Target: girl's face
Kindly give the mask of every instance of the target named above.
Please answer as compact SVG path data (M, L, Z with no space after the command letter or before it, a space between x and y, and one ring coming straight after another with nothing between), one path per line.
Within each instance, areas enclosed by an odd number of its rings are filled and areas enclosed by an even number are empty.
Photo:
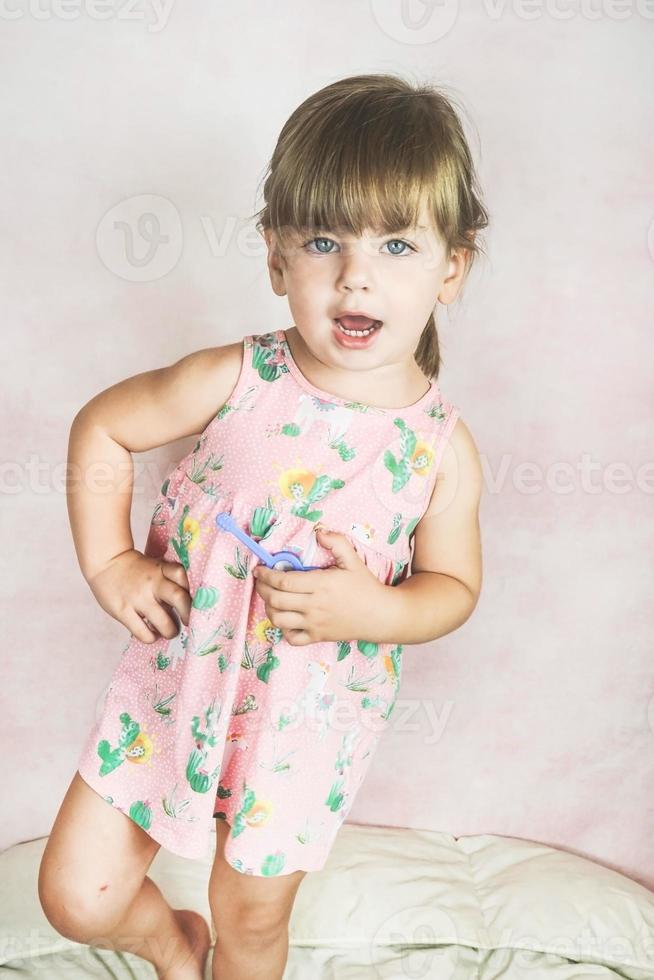
M361 239L326 228L304 236L295 231L289 243L281 244L274 232L266 230L264 235L268 248L268 266L274 293L286 296L301 343L303 360L328 383L338 386L354 371L365 371L367 391L383 391L388 384L410 390L423 376L413 356L426 323L437 302L448 304L453 301L461 285L465 264L465 253L454 253L448 258L441 238L423 209L418 226L390 234L381 234L369 228ZM341 340L336 319L347 311L360 312L383 323L367 345L359 348L345 346Z

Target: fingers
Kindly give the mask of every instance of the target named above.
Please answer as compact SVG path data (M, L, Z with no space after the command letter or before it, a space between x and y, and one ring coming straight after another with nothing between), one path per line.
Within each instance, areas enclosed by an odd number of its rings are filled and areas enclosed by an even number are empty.
M178 584L165 576L157 586L156 597L160 602L164 602L173 609L186 626L188 625L192 601L188 589L188 588Z
M312 596L304 593L281 592L273 586L258 580L255 590L263 600L267 610L274 610L279 612L294 611L304 614L316 604Z
M179 563L167 561L162 561L160 565L163 575L168 579L176 583L188 592L190 591L190 587L186 571L183 565Z
M276 627L283 631L288 630L297 630L306 627L306 618L305 614L297 610L283 610L278 607L274 608L266 605L266 613L271 623Z
M192 602L186 569L179 562L161 561L156 564L162 573L151 584L151 594L141 597L141 603L123 613L122 621L135 638L145 643L151 643L161 638L172 639L178 635L181 621L188 626Z
M154 639L161 637L168 639L173 639L179 632L178 625L160 602L155 597L147 606L147 608L136 610L137 614L145 618L147 628L148 622L154 633Z
M150 643L155 641L157 637L146 625L140 615L133 609L127 609L122 618L122 622L134 637L144 643Z
M284 636L289 645L296 646L304 646L310 644L312 641L309 633L301 629L290 630L284 631Z
M309 572L297 570L289 570L271 569L263 565L256 565L257 574L254 578L257 584L264 583L278 591L299 594L309 594L315 592L320 585L319 580L315 577L320 569Z

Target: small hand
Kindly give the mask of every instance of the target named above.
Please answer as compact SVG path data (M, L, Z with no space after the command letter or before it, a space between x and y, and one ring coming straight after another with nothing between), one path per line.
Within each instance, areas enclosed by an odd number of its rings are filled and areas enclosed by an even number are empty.
M267 615L273 625L281 630L290 645L300 646L323 641L354 640L364 638L377 604L382 600L384 586L359 557L350 541L341 533L316 530L320 545L332 551L336 564L327 568L310 571L284 571L257 565L253 572L256 582L256 591L264 600Z
M101 607L129 630L134 637L144 643L158 642L161 637L171 639L178 635L179 629L175 616L188 626L192 600L190 594L188 577L184 566L178 563L148 556L134 549L129 549L110 559L87 579L90 588Z

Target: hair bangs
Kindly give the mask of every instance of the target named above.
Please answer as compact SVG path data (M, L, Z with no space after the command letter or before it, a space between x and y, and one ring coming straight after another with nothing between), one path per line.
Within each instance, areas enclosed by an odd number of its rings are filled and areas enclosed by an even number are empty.
M388 98L388 92L377 93L377 99L368 92L365 97L328 101L314 109L311 128L290 130L280 136L277 158L272 160L271 175L265 188L270 226L280 235L330 230L361 237L368 228L380 233L391 233L414 227L420 222L423 204L427 205L429 219L434 225L439 208L439 165L442 155L436 148L437 133L430 133L430 119L417 99Z

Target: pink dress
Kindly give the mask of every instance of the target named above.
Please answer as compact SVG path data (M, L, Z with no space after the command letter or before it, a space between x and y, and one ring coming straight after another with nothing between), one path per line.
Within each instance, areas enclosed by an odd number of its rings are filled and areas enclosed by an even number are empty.
M441 457L459 413L442 395L433 379L429 391L411 406L394 409L350 402L312 386L293 359L284 330L244 337L242 369L232 394L160 488L144 553L184 564L193 600L189 622L174 639L145 644L131 636L107 688L106 697L80 756L79 773L90 786L171 852L189 858L210 857L212 817L227 821L231 829L224 848L227 861L242 873L267 876L322 868L338 831L349 811L391 715L401 681L402 645L356 639L291 646L267 617L250 571L260 560L232 534L216 526L215 516L224 510L269 552L291 550L307 565L325 567L334 563L330 552L318 545L313 527L318 521L347 537L368 569L388 587L403 581L409 574L413 531L429 503Z

